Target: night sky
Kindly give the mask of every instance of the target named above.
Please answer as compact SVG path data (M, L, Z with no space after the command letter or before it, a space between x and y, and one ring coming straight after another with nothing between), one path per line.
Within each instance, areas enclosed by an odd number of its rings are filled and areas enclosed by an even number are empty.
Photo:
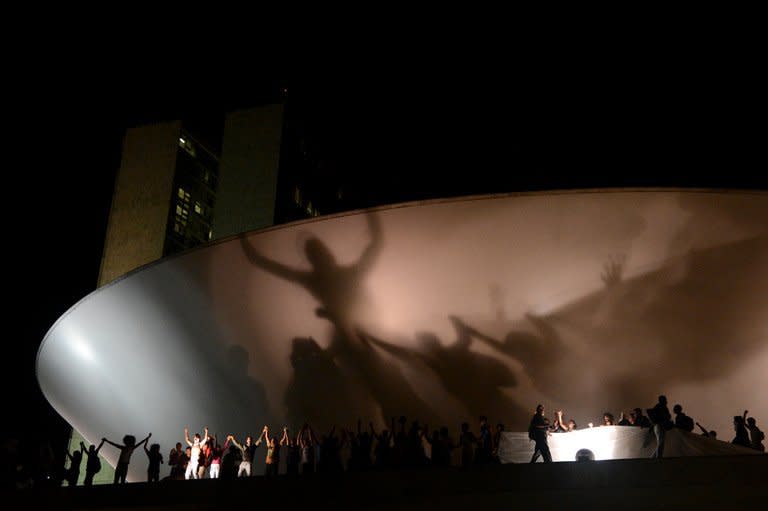
M671 63L650 74L612 64L610 73L595 64L588 68L568 66L542 72L511 68L495 77L480 75L460 80L457 74L435 78L352 79L333 83L317 80L249 80L230 87L197 88L190 82L133 81L119 86L108 83L112 77L31 92L20 84L6 124L4 170L10 180L6 195L11 197L11 208L5 209L9 231L5 267L11 279L6 302L6 354L2 385L10 399L3 414L2 435L51 435L62 431L62 421L39 393L34 372L35 354L46 331L70 306L95 289L115 173L119 165L122 136L126 126L179 117L214 118L219 110L256 105L287 87L287 102L299 98L325 115L328 151L335 154L350 186L366 201L376 204L449 195L606 186L689 186L767 189L764 133L756 127L765 123L764 107L758 107L758 84L748 69L675 66Z

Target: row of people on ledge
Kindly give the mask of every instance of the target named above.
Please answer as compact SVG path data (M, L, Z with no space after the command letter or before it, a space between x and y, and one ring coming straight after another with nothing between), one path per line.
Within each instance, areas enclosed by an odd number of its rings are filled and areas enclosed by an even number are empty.
M277 435L266 424L257 438L248 435L241 441L234 435L227 435L222 446L217 435L211 436L206 426L202 435L196 432L191 438L186 427L184 431L185 448L180 442L169 452L170 479L231 478L252 476L257 449L261 445L265 446L264 475L277 475L282 453L285 452L286 474L293 475L317 472L338 473L344 470L341 449L349 445L350 455L347 465L347 471L359 471L377 468L432 466L451 466L452 451L460 449L462 467L498 463L497 451L505 425L499 423L493 432L485 416L480 418L478 435L471 432L468 423L462 423L458 441L454 442L445 426L428 436L429 427L414 420L408 430L406 417L400 417L397 431L392 417L391 428L377 432L371 422L365 431L358 420L356 431L334 427L326 434L318 436L313 428L305 423L295 436L284 426ZM147 481L152 482L160 481L160 466L166 462L157 443L147 447L152 433L138 443L133 435L125 435L122 445L104 438L98 446L91 445L87 450L82 442L80 450L68 454L70 466L63 478L71 485L77 484L83 456L87 457L84 485L91 485L94 477L101 469L99 454L105 443L120 450L113 483L125 483L131 457L134 450L142 446L148 458ZM683 413L680 404L673 408L676 417L674 423L667 408L666 396L659 396L659 402L644 415L639 407L616 422L612 413L604 413L602 426L634 426L652 429L658 439L655 457L662 457L664 432L674 426L692 432L695 421ZM576 421L564 419L562 410L558 410L552 423L544 416L544 407L539 404L530 424L528 437L536 442L531 462L542 456L545 462L552 461L546 437L553 433L566 433L577 429ZM732 443L764 451L764 435L746 410L743 416L734 417L735 438ZM705 436L716 439L716 433L699 426ZM426 455L424 441L431 447L430 457Z
M675 418L674 422L667 406L667 397L661 394L655 407L646 410L647 415L643 415L642 408L635 408L627 417L622 411L619 422L615 421L614 415L609 412L604 413L601 426L633 426L652 429L658 444L652 457L659 458L663 456L665 432L674 427L690 432L694 431L694 424L700 428L703 436L716 439L718 434L714 431L709 431L684 413L681 404L676 404L673 408ZM572 419L565 421L562 410L556 411L556 417L552 423L545 417L543 404L538 406L529 426L528 437L536 443L531 461L533 464L541 456L545 462L551 462L552 458L548 447L547 436L553 433L567 433L577 429L577 423ZM745 410L742 416L733 416L733 424L736 435L731 443L764 452L764 433L757 427L756 418L748 417L748 410ZM588 427L594 427L594 423L589 423Z

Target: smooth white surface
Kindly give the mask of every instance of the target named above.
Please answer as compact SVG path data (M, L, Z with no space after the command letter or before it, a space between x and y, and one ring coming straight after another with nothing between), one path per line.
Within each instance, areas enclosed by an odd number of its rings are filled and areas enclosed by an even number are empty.
M651 407L662 392L707 428L730 440L732 416L748 408L761 425L768 419L767 377L768 353L768 194L635 191L501 196L420 204L317 220L253 233L195 250L141 269L81 300L50 329L38 353L37 372L42 391L59 413L92 442L104 436L119 442L126 433L141 439L151 430L165 457L188 425L192 434L207 425L222 441L227 433L258 435L264 423L295 428L308 419L323 433L335 422L352 428L358 417L384 428L392 415L417 415L433 427L445 424L453 431L462 420L475 424L480 413L515 430L524 430L539 401L549 410L562 408L580 424L599 423L603 413ZM131 479L143 479L146 465L144 453L135 452L131 464ZM620 279L610 279L608 266L623 259ZM470 336L455 326L453 315L476 330ZM113 462L118 452L108 445L102 452ZM333 322L316 314L320 307L332 316ZM361 331L385 344L362 340ZM313 238L316 251L305 249Z

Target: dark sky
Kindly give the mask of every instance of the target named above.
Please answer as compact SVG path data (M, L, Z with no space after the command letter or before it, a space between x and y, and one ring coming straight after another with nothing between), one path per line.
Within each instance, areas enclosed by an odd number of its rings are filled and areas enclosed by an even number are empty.
M212 118L217 111L258 104L287 86L289 99L313 105L326 121L328 148L339 156L351 182L373 203L475 193L606 186L683 186L768 188L765 175L764 108L752 70L723 64L714 68L677 66L670 62L659 68L622 67L613 63L522 69L513 65L494 76L462 76L459 69L447 76L418 78L412 75L338 80L262 80L254 77L225 87L196 86L188 73L183 80L121 80L121 76L88 74L88 80L68 82L59 75L55 85L27 90L22 83L15 92L6 125L4 168L12 207L5 209L10 230L6 261L11 280L6 307L6 368L2 378L16 416L2 425L11 432L34 431L47 435L58 423L37 389L33 366L36 350L47 329L71 306L95 288L115 172L119 165L121 140L125 127L155 120L181 117Z

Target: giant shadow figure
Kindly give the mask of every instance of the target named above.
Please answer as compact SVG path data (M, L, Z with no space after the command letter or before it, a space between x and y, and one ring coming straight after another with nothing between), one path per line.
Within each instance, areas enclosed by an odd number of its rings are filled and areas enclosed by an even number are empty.
M472 340L475 331L462 322L458 317L450 316L457 336L453 344L444 346L433 333L424 333L418 334L421 346L421 350L412 350L391 344L364 333L360 334L363 339L375 346L410 364L419 363L426 365L438 376L445 390L461 401L475 418L484 415L522 429L526 423L526 411L506 395L501 389L517 386L517 380L512 370L497 359L471 350Z
M268 272L300 286L310 293L319 303L316 314L329 320L335 328L327 353L314 353L313 358L319 361L331 356L348 385L358 390L365 390L381 408L384 423L388 417L400 415L430 419L435 418L426 403L419 398L397 367L384 360L358 337L356 331L360 317L368 306L368 301L364 288L365 280L381 251L383 243L379 218L371 213L366 218L372 239L357 262L346 266L338 264L331 251L320 239L313 237L305 242L305 251L311 270L299 270L270 259L259 253L241 236L241 245L250 262ZM332 398L340 401L333 404L315 401L331 398L325 393L319 392L306 384L324 374L328 376L328 361L319 364L320 374L298 373L310 369L317 364L295 363L303 358L307 343L294 343L291 357L294 373L286 398L289 416L298 417L305 413L313 414L316 406L328 406L337 413L342 406L349 409L349 422L360 416L373 416L369 397L355 398L349 393ZM309 389L311 394L305 395L297 390L301 388ZM339 402L345 399L351 400L347 403Z

